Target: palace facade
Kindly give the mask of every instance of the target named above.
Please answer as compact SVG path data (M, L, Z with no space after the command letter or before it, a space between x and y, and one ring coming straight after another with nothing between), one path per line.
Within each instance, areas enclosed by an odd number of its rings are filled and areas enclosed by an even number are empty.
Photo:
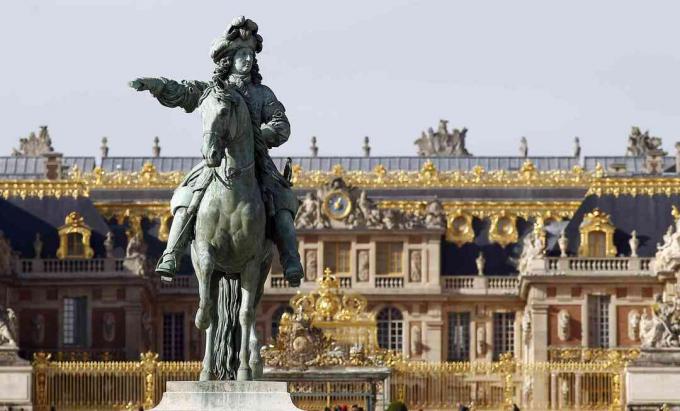
M638 346L641 320L659 295L677 281L673 274L680 249L676 227L680 197L679 157L667 156L654 138L633 128L626 157L582 157L577 141L573 156L530 158L524 139L518 157L478 157L465 150L465 130L449 132L444 121L436 132L431 130L418 140L418 157L372 157L366 140L363 157L320 157L314 144L311 156L293 158L293 183L302 203L296 219L300 253L306 272L301 291L311 291L327 267L338 277L341 287L364 295L377 320L379 344L414 359L433 361L494 361L507 351L527 361L547 361L560 348L600 347L619 348ZM161 157L157 140L149 157L110 157L104 141L101 157L71 157L53 151L46 127L30 136L12 156L0 157L0 303L16 311L19 325L19 345L24 358L37 351L52 352L54 358L139 358L140 352L156 351L163 360L201 359L204 336L192 325L199 296L189 257L183 258L181 275L169 284L161 283L152 270L166 240L172 219L168 203L175 187L200 157ZM273 264L256 326L266 343L277 334L279 320L298 289L289 287L278 264ZM273 158L281 168L286 158Z

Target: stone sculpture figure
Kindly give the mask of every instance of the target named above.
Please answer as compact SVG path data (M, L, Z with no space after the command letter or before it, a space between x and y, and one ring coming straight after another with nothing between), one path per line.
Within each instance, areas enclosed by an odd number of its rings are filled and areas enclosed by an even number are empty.
M369 250L358 250L358 263L357 280L361 282L368 282L369 278L370 271L369 270L370 266Z
M479 326L476 331L476 352L477 356L482 356L486 354L487 343L486 342L486 330L484 326Z
M651 315L647 313L647 309L643 310L640 320L640 329L639 333L641 346L643 348L675 348L680 347L680 298L676 297L665 300L662 295L657 295L652 310Z
M562 230L560 234L560 236L558 240L558 245L560 252L560 258L564 258L568 256L567 254L569 242L564 230Z
M18 332L18 327L16 315L12 309L3 307L0 306L0 347L11 348L17 348Z
M640 334L640 330L641 316L638 310L632 309L628 314L628 328L627 333L630 340L634 341L638 340Z
M20 138L20 147L17 149L13 149L12 156L19 157L38 157L54 151L52 144L51 138L50 138L47 126L41 126L38 136L32 131L27 138Z
M114 244L114 236L113 234L110 230L106 235L104 243L105 253L106 258L112 258L113 256Z
M626 156L641 157L649 155L659 155L663 156L667 153L661 149L662 142L661 138L650 136L647 129L643 134L639 127L632 126L628 139L628 146L626 152Z
M42 242L40 233L36 233L35 238L33 243L34 253L34 258L39 259L41 258L42 254L43 246L43 242Z
M231 166L221 179L227 182L238 176L233 173L243 173L253 169L256 174L266 209L266 221L271 238L277 246L285 277L292 286L298 286L303 276L303 269L297 248L294 221L298 208L298 201L291 189L291 169L289 161L282 175L271 160L267 149L285 144L290 135L290 125L283 105L269 88L262 84L256 57L262 48L262 38L258 33L258 25L251 20L241 16L234 19L225 33L216 39L211 48L211 57L216 66L212 81L176 81L163 78L138 78L129 84L138 91L147 90L164 106L182 108L190 114L203 103L207 94L216 88L234 91L224 95L237 96L243 99L248 109L253 131L255 157L252 164L246 164L244 171ZM167 247L156 267L156 271L164 281L172 281L176 273L180 256L191 239L196 211L204 192L203 184L206 175L212 176L208 162L214 163L214 159L205 158L210 153L204 152L204 161L195 167L176 190L171 201L171 210L174 217L168 238Z
M657 250L653 263L653 268L655 273L663 272L667 272L671 273L676 271L680 266L680 232L671 224L663 237L663 244L657 245ZM677 225L680 220L678 220Z
M484 274L484 270L486 262L485 258L482 251L480 250L479 254L475 261L477 269L477 275L479 276L483 276Z
M420 282L422 278L422 255L421 251L415 250L417 251L411 251L410 256L410 265L409 278L410 282Z
M465 147L465 140L467 131L466 127L461 130L455 128L450 134L447 128L448 120L440 120L437 133L432 128L428 128L427 132L423 132L420 137L414 143L418 148L418 155L423 156L472 156Z
M411 330L411 353L413 356L417 356L421 355L422 351L422 331L420 325L414 325Z
M558 321L557 325L558 337L561 341L568 341L571 337L571 327L570 323L571 317L570 313L566 310L563 309L558 312Z
M216 65L212 82L188 81L178 82L162 78L140 78L130 83L136 90L149 90L164 106L181 107L190 112L198 108L202 115L203 139L201 150L204 160L190 172L172 197L171 208L174 215L167 248L155 270L170 281L176 272L179 254L190 240L192 261L199 285L199 305L195 319L196 326L207 333L200 380L249 380L260 377L263 369L259 344L255 330L255 314L270 267L273 254L272 241L276 242L286 278L292 286L298 286L303 275L293 222L298 205L297 199L290 188L290 166L280 175L268 154L268 148L284 144L291 132L284 108L270 89L262 85L255 56L262 48L262 39L254 22L239 16L212 46L211 56ZM265 234L272 231L271 239Z
M102 334L104 341L109 342L113 342L115 338L116 324L116 319L113 313L107 312L103 315L102 324Z
M519 258L517 267L520 275L529 275L532 261L540 258L543 254L543 243L540 237L538 236L533 231L524 237L522 250Z
M631 233L631 237L629 240L629 245L631 249L631 257L638 257L637 251L638 249L639 244L639 240L637 237L637 233L634 229Z
M123 265L129 270L140 276L144 276L146 274L147 264L147 254L146 256L147 247L144 241L141 233L136 233L130 239L126 248L126 256Z
M429 229L440 229L446 227L446 215L442 203L437 198L429 203L426 207L425 227Z
M305 261L306 265L305 270L305 279L310 282L315 281L317 276L317 250L307 250L305 254Z

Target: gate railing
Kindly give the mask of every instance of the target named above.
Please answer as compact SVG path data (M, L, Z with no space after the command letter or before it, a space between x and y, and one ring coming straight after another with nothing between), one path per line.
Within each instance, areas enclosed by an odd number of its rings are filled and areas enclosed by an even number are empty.
M406 361L397 362L392 369L387 388L391 399L403 400L410 409L437 410L452 409L458 402L469 405L475 410L512 409L513 404L518 404L522 410L562 410L585 409L622 410L624 405L623 371L626 364L635 354L612 350L604 355L597 355L593 361L554 361L535 363L521 363L508 354L501 356L500 361L492 363L484 362L433 363ZM117 362L72 361L66 362L51 361L49 354L34 354L34 406L37 411L60 410L97 410L150 409L161 400L166 381L181 380L198 380L201 362L158 362L158 354L144 353L139 361ZM363 385L342 383L322 384L290 382L289 389L295 403L311 409L339 400L361 402L366 390Z

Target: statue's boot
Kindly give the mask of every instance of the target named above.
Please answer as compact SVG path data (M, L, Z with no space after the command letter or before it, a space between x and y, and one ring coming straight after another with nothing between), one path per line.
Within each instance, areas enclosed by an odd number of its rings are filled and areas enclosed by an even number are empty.
M280 262L283 269L284 277L288 282L290 286L295 287L299 286L304 275L304 273L297 247L297 242L292 214L286 210L281 210L275 214L275 241L280 257Z
M155 271L161 276L161 280L165 282L171 282L176 275L179 267L179 261L183 252L187 245L190 238L190 227L187 227L191 220L188 215L186 208L183 207L176 210L170 231L166 248L158 262Z

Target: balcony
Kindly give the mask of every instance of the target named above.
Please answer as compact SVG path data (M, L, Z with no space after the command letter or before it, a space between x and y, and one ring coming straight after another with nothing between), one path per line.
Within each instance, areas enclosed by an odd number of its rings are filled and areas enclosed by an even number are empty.
M374 280L375 288L385 288L389 289L402 288L404 287L404 277L400 275L379 275L381 276L376 276Z
M593 257L549 257L544 259L544 264L538 264L530 271L530 275L545 275L590 276L594 275L601 276L642 275L654 276L650 266L653 258L624 257L605 257L601 258ZM536 263L543 263L539 259Z
M76 277L95 277L100 278L105 275L124 276L137 276L124 267L125 259L109 258L94 258L92 259L21 259L16 261L15 270L19 276L24 278L53 277L58 277L62 278L69 275Z
M442 277L441 281L443 292L447 294L466 295L509 295L514 296L518 295L519 287L519 278L512 276L454 276Z

